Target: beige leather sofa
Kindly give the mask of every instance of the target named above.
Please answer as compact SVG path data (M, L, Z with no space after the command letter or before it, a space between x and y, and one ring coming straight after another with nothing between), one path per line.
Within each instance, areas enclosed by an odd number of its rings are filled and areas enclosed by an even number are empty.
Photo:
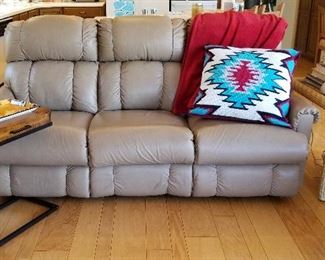
M271 126L192 118L188 119L176 116L170 112L177 87L186 34L186 20L163 17L136 17L96 20L61 16L45 16L12 23L8 27L6 33L6 58L8 63L5 86L0 89L0 98L13 97L34 102L52 109L53 127L0 147L0 196L53 196L98 197L115 195L130 196L140 196L169 194L179 196L290 196L296 193L303 180L304 164L308 151L308 140L313 122L317 121L318 113L316 109L297 96L293 97L290 118L295 130Z

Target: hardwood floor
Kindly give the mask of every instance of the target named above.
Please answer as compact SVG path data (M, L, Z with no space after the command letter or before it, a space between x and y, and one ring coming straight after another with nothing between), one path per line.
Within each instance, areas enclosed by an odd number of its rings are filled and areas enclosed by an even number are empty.
M155 259L159 260L170 259L276 259L325 259L325 202L318 201L318 192L321 170L321 153L325 146L325 111L321 110L323 118L314 128L312 151L308 159L304 184L298 195L292 198L183 198L168 197L130 198L118 197L86 200L70 198L50 199L60 205L60 210L22 235L0 249L0 259L59 259ZM23 221L39 213L42 209L38 206L33 206L24 201L0 214L0 235L2 236ZM308 67L305 63L299 65L297 72L301 77ZM20 213L23 208L24 214Z
M295 70L294 76L297 77L304 77L308 72L309 74L314 66L314 63L311 61L304 58L300 58L296 67Z

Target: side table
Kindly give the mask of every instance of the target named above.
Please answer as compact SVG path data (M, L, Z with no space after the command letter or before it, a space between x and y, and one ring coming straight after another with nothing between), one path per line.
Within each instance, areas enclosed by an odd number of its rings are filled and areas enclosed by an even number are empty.
M316 88L304 82L304 78L294 78L293 81L293 88L294 90L308 99L312 102L318 105L324 109L325 109L325 95L324 95Z
M32 112L16 118L9 120L0 123L0 146L4 145L22 137L29 135L46 128L52 125L50 118L50 110L46 108L41 107ZM47 209L41 214L11 233L0 239L0 247L19 235L58 209L57 205L40 199L34 198L29 198L12 196L0 205L0 211L3 210L19 200L22 199L41 206Z

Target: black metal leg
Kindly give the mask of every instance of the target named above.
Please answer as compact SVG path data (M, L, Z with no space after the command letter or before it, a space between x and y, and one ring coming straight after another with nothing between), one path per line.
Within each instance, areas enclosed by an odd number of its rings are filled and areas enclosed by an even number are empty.
M45 201L40 199L34 198L16 197L15 196L11 197L6 201L4 203L0 204L0 211L21 199L29 201L35 204L40 205L48 209L43 213L33 219L16 230L4 237L4 238L0 239L0 247L19 235L25 231L45 218L51 214L59 208L58 205Z

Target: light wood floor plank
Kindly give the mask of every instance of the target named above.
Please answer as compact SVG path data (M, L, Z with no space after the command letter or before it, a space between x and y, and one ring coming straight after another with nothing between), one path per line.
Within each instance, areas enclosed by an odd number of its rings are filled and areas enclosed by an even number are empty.
M83 202L81 199L68 198L54 200L55 202L59 206L59 210L54 213L47 218L46 218L44 227L39 238L36 246L35 251L45 251L49 252L53 251L55 252L68 251L70 250L74 235L74 233L78 220L80 214L81 206Z
M97 242L99 232L99 228L102 215L103 203L103 199L90 199L83 201L81 209L72 244L69 255L69 259L87 259L94 258L95 254L95 250Z
M217 228L220 238L222 246L226 259L251 259L251 254L250 256L249 250L246 244L241 232L236 219L234 216L214 216L214 222Z
M146 246L145 213L145 198L117 198L117 203L115 213L115 217L114 230L113 234L111 259L146 259Z
M12 208L7 208L3 210L2 209L0 216L0 234L1 236L5 235L6 230L8 230L8 224L10 220L12 217ZM5 201L5 199L3 199L1 203Z
M171 242L170 233L168 227L167 203L165 198L146 198L146 219L147 241L147 250L157 249L166 250L166 249L171 250ZM158 253L161 251L157 251Z
M257 198L255 199L250 199L245 200L245 207L251 221L256 231L265 250L268 257L272 259L303 259L302 255L289 232L278 214L272 205L268 198Z
M238 224L245 241L248 248L253 259L261 260L263 259L267 259L267 256L263 247L255 230L255 229L250 220L245 209L242 199L237 199L233 198L235 199L231 199L231 205Z
M214 225L212 215L209 206L208 200L206 199L190 198L192 199L182 199L180 205L183 223L184 223L185 235L188 237L218 237L217 231Z
M320 179L318 178L311 177L307 175L306 174L304 184L300 191L300 193L306 202L314 213L325 227L325 204L324 202L320 202L318 196L319 196L318 189L319 191Z
M282 220L285 224L291 235L295 241L303 255L307 259L320 259L325 256L325 243L324 239L325 235L325 228L312 211L308 206L303 199L299 193L298 195L293 198L289 199L282 199L274 198L272 201L273 205L276 209Z
M116 204L116 199L114 198L105 198L103 208L100 227L99 228L99 234L95 252L95 259L109 259L111 255L111 250L113 233L114 229L115 214Z
M172 247L173 259L181 260L185 259L189 259L189 255L187 242L185 236L184 226L183 225L182 218L179 206L179 202L177 198L169 197L167 199L167 205L169 224L170 234L171 232Z
M57 251L51 250L53 251L35 251L31 260L66 260L68 257L68 252L66 251Z
M5 245L0 248L0 259L8 260L13 259L17 259L18 255L30 257L35 247L37 239L41 231L42 224L40 222L39 224L28 230ZM44 208L26 201L20 200L9 207L5 210L10 212L10 217L3 231L0 235L2 237L10 233L21 226L37 216L44 212Z
M29 230L25 232L27 233L22 234L22 238L23 240L19 250L17 254L16 259L31 259L34 253L35 249L37 245L37 242L45 225L45 221L41 221L32 228ZM40 214L40 212L35 214L35 217Z
M225 259L225 257L219 237L188 237L187 240L189 251L190 259L193 260L199 260L203 259L208 260L214 260L214 259L218 260Z
M172 260L172 250L148 250L147 255L147 260Z
M234 213L231 206L229 198L219 197L215 197L211 198L208 198L209 206L210 204L210 209L212 213L213 216L234 216Z
M208 199L211 212L212 212L214 224L216 226L223 249L224 254L227 259L235 259L240 257L243 259L247 259L251 258L248 248L239 227L233 210L229 198L223 198L216 197Z

